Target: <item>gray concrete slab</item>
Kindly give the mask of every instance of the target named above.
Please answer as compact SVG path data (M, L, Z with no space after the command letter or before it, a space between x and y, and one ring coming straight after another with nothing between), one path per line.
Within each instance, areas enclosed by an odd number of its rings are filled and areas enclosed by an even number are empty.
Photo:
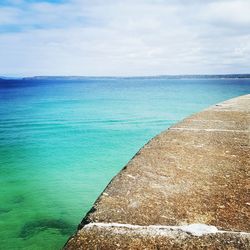
M64 249L175 249L197 249L201 246L207 247L212 245L219 247L210 249L249 249L250 213L250 95L245 95L216 105L191 116L155 137L138 152L135 156L111 182L104 191L79 226L79 230L68 242ZM179 230L167 230L164 234L156 235L142 232L140 227L136 229L124 229L121 224L149 227L153 225L172 226L179 226L198 223L215 226L219 230L229 233L206 234L199 237ZM91 227L86 226L94 223L103 223L107 226L111 223L119 223L114 227L98 227L98 225ZM248 232L244 236L233 232ZM137 239L135 244L133 238Z

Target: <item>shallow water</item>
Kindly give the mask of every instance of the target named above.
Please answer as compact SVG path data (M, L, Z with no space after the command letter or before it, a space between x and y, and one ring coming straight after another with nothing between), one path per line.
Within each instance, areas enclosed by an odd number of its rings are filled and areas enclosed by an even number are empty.
M0 184L1 188L0 197L0 249L59 249L64 243L109 181L143 145L151 138L174 123L195 112L199 111L208 106L239 95L250 93L250 80L238 79L187 79L166 79L162 78L144 79L133 78L129 79L116 78L112 79L99 79L65 80L22 80L0 81Z

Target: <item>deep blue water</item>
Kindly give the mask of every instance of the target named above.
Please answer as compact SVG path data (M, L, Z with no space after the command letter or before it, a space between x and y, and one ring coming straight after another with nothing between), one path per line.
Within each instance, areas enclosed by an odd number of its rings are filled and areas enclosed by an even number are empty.
M111 179L148 140L163 130L187 116L214 104L236 96L250 93L250 79L192 79L136 78L124 79L120 78L108 79L103 78L91 79L86 78L80 80L74 79L48 80L42 79L16 80L0 81L0 185L1 189L0 198L0 248L7 249L59 249L74 230L84 215L90 208L97 197Z

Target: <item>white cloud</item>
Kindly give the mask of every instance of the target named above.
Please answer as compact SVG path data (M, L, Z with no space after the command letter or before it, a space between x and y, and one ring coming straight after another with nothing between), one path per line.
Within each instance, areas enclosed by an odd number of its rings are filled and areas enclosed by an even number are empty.
M219 1L209 4L206 12L203 16L208 21L223 25L227 24L228 25L244 25L249 27L250 23L250 17L249 13L250 9L250 1L246 0L234 0L232 1Z
M2 7L1 9L0 7L0 25L14 24L18 24L18 18L20 15L20 11L18 9L6 7Z
M0 35L0 74L37 75L139 75L211 73L247 73L250 62L250 34L249 30L250 20L248 13L250 13L250 6L249 1L197 1L167 1L133 0L123 1L98 1L76 0L74 1L66 1L60 4L52 4L47 2L35 3L24 3L5 7L0 9L0 27L3 31ZM14 32L10 28L4 29L6 25L12 25L20 30Z

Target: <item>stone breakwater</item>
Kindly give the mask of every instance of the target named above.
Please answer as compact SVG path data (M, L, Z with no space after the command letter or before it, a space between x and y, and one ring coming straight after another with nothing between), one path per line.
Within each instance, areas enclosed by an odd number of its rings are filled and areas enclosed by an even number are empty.
M69 239L64 248L69 249L206 249L250 249L250 175L250 95L245 95L223 102L185 119L157 136L147 143L109 184L80 224L76 233Z

